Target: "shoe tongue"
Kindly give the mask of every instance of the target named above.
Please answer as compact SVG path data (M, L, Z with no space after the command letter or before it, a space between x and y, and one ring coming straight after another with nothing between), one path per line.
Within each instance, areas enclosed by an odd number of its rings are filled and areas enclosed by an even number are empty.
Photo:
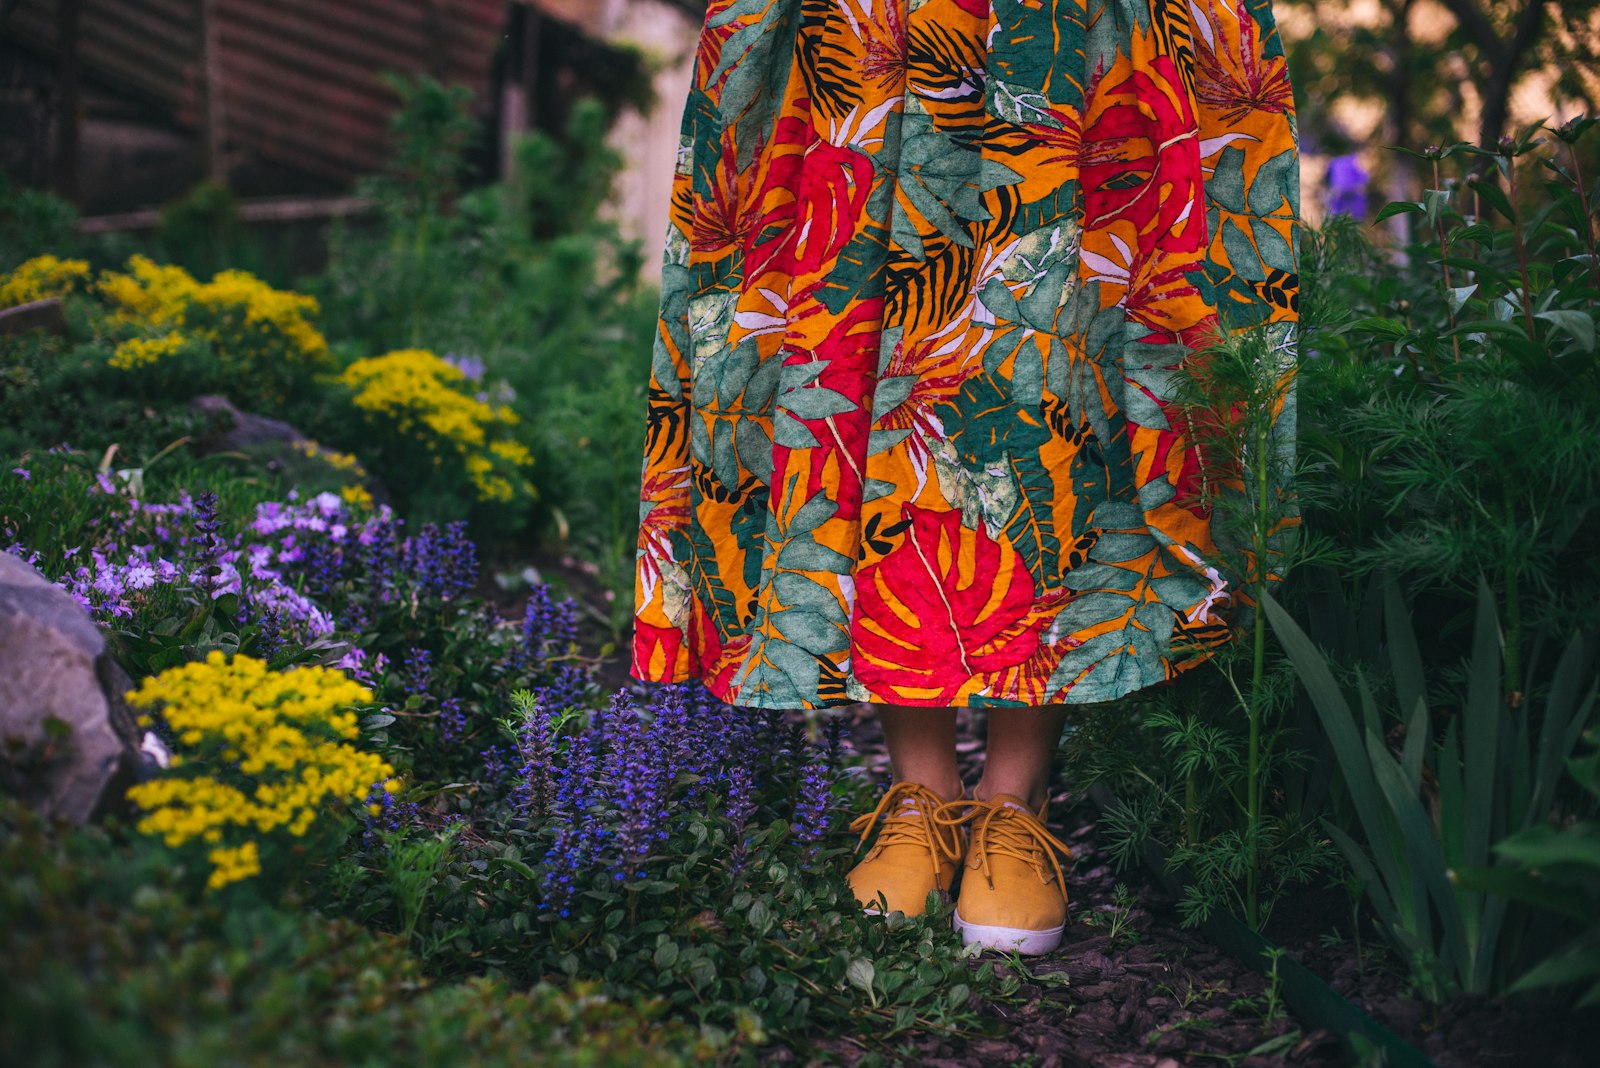
M990 798L990 804L996 806L1010 808L1033 815L1034 811L1020 799L1012 795L1004 794L997 794Z
M904 815L917 816L924 814L924 802L920 798L913 796L905 796L900 801L898 805L894 810L893 815L900 816Z

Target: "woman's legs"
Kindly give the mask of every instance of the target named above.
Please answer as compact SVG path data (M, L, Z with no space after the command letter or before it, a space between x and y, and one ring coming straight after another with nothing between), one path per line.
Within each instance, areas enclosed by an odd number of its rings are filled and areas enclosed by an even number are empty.
M912 782L928 787L946 801L962 797L964 787L957 767L955 747L956 711L948 708L910 708L880 705L876 709L884 732L895 780L903 782Z
M975 789L975 796L984 801L998 793L1020 797L1036 811L1047 801L1050 774L1067 710L1062 705L1039 708L989 708L987 750L982 778ZM960 796L963 789L956 762L955 743L956 713L954 709L878 706L878 710L896 780L923 784L948 801Z
M988 733L983 773L973 795L981 801L1003 793L1023 799L1036 813L1048 799L1050 776L1067 710L1058 705L1039 708L993 708L988 710Z

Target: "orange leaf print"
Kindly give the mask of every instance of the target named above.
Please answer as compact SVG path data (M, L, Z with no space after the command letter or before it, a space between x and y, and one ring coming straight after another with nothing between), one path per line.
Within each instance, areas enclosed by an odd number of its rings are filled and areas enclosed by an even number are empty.
M1028 624L1034 601L1033 580L1021 556L1009 544L992 539L985 530L964 528L958 511L934 511L906 504L901 515L912 523L903 542L880 561L861 568L857 575L854 675L875 694L916 705L950 704L964 684L980 674L996 672L1027 660L1038 646L1037 625Z

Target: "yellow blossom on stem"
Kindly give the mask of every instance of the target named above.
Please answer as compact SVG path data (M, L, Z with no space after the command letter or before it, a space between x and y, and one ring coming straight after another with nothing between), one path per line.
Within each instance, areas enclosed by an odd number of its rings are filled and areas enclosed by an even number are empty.
M527 446L505 435L518 419L510 407L489 404L470 393L463 371L428 350L411 349L356 361L345 370L340 380L353 391L353 402L370 424L416 440L429 455L433 468L445 469L445 459L452 458L474 486L481 501L512 502L519 490L530 495L532 487L519 474L534 461Z
M320 667L299 667L278 673L258 659L212 651L204 661L170 669L145 681L127 697L136 708L155 712L191 759L186 774L169 774L131 788L129 798L145 812L136 826L176 849L198 840L212 846L209 886L216 889L260 872L258 837L280 832L302 837L333 805L360 801L374 783L390 779L394 771L387 761L347 744L358 736L357 716L349 707L371 702L372 693L340 672Z
M0 307L12 307L52 297L64 297L76 290L89 276L90 268L88 262L80 259L62 259L52 255L42 255L25 261L12 271L0 276Z

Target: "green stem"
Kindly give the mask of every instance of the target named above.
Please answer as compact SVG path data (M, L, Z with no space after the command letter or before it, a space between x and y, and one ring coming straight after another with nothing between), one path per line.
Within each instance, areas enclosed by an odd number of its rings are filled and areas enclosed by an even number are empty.
M1506 590L1505 683L1509 694L1520 693L1522 689L1522 668L1520 655L1522 622L1521 618L1519 580L1520 567L1515 559L1507 559L1504 579Z
M1450 254L1448 240L1441 212L1435 223L1437 236L1440 244L1441 262L1445 284L1447 288L1446 301L1454 362L1459 364L1461 355L1459 338L1455 333L1457 322L1453 291L1453 281L1448 261ZM1434 186L1441 194L1444 190L1441 179L1438 156L1434 156L1433 161Z
M1512 229L1519 265L1522 288L1522 309L1529 340L1537 343L1539 339L1532 309L1533 296L1529 268L1529 259L1520 224L1520 211L1517 201L1518 194L1515 174L1516 156L1508 156L1506 170L1508 186L1508 199L1511 210Z
M1193 846L1197 844L1196 809L1196 800L1197 788L1195 771L1191 770L1186 777L1185 786L1185 835L1187 844Z
M1575 187L1580 200L1584 224L1584 235L1589 253L1589 271L1595 284L1596 292L1600 294L1600 251L1597 247L1588 191L1574 141L1567 145L1573 169Z
M1267 453L1270 431L1270 412L1258 412L1255 437L1256 493L1253 581L1255 601L1252 672L1249 706L1248 799L1247 825L1248 831L1247 921L1252 928L1258 928L1259 912L1259 857L1258 848L1261 813L1261 700L1265 670L1265 614L1263 604L1267 586L1267 559L1270 517L1268 510L1270 486L1270 469Z

